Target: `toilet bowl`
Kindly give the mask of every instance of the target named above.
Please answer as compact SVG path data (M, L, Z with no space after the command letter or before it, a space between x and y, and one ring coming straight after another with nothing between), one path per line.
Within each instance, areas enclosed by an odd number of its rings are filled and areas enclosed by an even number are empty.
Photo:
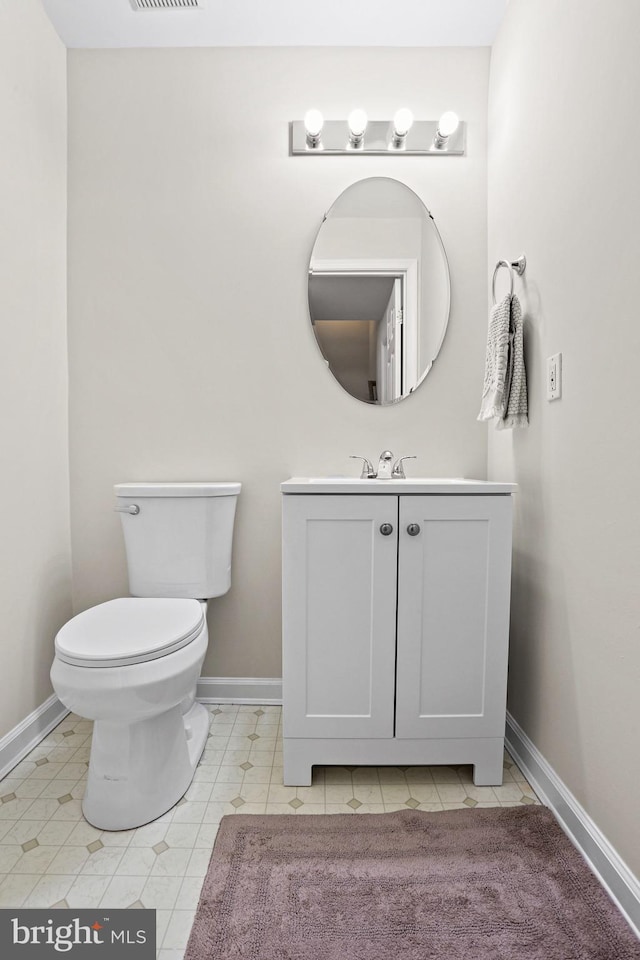
M154 820L177 802L188 788L208 736L209 718L206 709L199 703L190 703L207 649L208 635L203 606L196 600L127 598L107 602L78 615L58 633L51 677L58 696L74 713L95 721L83 811L87 820L102 829L121 830ZM183 702L188 702L188 709L183 713Z
M135 550L135 572L151 595L120 598L102 603L75 616L57 633L51 676L53 687L61 702L76 714L94 721L88 776L82 811L89 822L101 830L126 830L154 820L171 808L187 791L209 734L209 714L195 699L196 687L208 645L207 601L189 595L194 591L205 592L209 598L227 592L230 582L231 537L239 484L207 484L133 484L116 486L117 499L125 502L123 525L142 516L146 524L125 531L130 579L132 584L132 546ZM233 504L220 502L233 497Z

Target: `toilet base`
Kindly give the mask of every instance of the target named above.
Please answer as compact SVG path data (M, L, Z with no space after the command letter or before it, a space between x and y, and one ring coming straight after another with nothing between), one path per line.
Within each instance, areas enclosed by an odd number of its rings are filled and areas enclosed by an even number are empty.
M162 714L130 724L96 719L94 726L88 780L82 807L85 818L96 828L104 830L125 830L140 826L161 817L184 795L192 780L209 733L209 713L202 704L194 703L184 715L181 703Z

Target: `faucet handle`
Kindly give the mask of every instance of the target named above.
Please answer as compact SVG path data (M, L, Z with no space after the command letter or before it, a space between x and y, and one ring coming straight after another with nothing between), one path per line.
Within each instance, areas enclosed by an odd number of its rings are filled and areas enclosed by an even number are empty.
M404 468L402 462L407 459L417 459L416 455L412 455L408 456L405 456L397 459L393 466L391 477L395 479L406 479Z
M354 455L350 455L350 459L358 459L363 461L363 463L361 475L361 479L370 479L375 478L376 475L373 467L371 463L367 458L359 456Z

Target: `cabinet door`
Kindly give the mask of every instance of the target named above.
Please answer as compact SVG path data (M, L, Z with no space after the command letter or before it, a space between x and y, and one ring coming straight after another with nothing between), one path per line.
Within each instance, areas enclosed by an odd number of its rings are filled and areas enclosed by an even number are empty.
M398 500L397 496L285 495L283 499L283 671L284 733L286 737L356 738L393 736ZM380 529L383 524L390 524L393 532L384 536Z
M397 738L443 738L498 737L504 736L508 643L511 552L511 496L484 495L460 496L404 496L400 498L396 723ZM419 524L420 531L412 537L407 530L409 524Z

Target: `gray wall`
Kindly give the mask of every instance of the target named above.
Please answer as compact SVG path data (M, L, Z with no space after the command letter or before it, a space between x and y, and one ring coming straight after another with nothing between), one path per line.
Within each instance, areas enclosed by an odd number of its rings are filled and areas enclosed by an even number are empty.
M48 675L53 655L53 635L71 613L67 414L66 291L66 53L37 0L0 0L0 116L2 120L2 148L0 152L0 209L3 215L0 236L0 449L3 455L0 476L0 584L2 684L0 690L0 736L15 726L52 693Z
M640 873L640 833L635 798L640 792L640 769L637 760L640 719L640 515L637 490L640 483L638 260L640 256L637 103L640 86L640 4L616 0L604 5L597 0L512 0L492 55L489 118L489 268L500 258L526 253L529 261L523 295L526 314L531 425L527 431L498 433L490 427L490 476L519 481L516 517L509 706L514 716L635 873ZM551 404L545 400L545 359L562 350L564 365L563 398Z
M486 113L489 49L238 49L69 51L69 317L72 538L76 611L127 591L124 551L111 491L113 481L152 479L238 479L244 484L238 507L232 592L210 605L211 644L203 673L210 676L280 676L280 482L293 474L356 473L350 453L376 457L385 448L420 455L413 469L423 475L486 475L486 430L475 419L481 387L486 317ZM350 182L374 175L398 177L419 194L436 218L450 258L454 294L449 332L431 375L417 393L395 407L374 409L346 395L321 360L308 319L306 281L309 256L324 213ZM374 117L391 117L400 104L412 106L417 116L436 117L450 107L469 122L467 158L289 158L288 123L318 105L328 118L345 116L358 102Z
M371 340L375 338L377 325L374 321L360 320L320 320L315 323L314 330L324 358L328 361L331 372L338 381L351 395L365 401L369 399L368 381L376 379L375 365L370 365Z

